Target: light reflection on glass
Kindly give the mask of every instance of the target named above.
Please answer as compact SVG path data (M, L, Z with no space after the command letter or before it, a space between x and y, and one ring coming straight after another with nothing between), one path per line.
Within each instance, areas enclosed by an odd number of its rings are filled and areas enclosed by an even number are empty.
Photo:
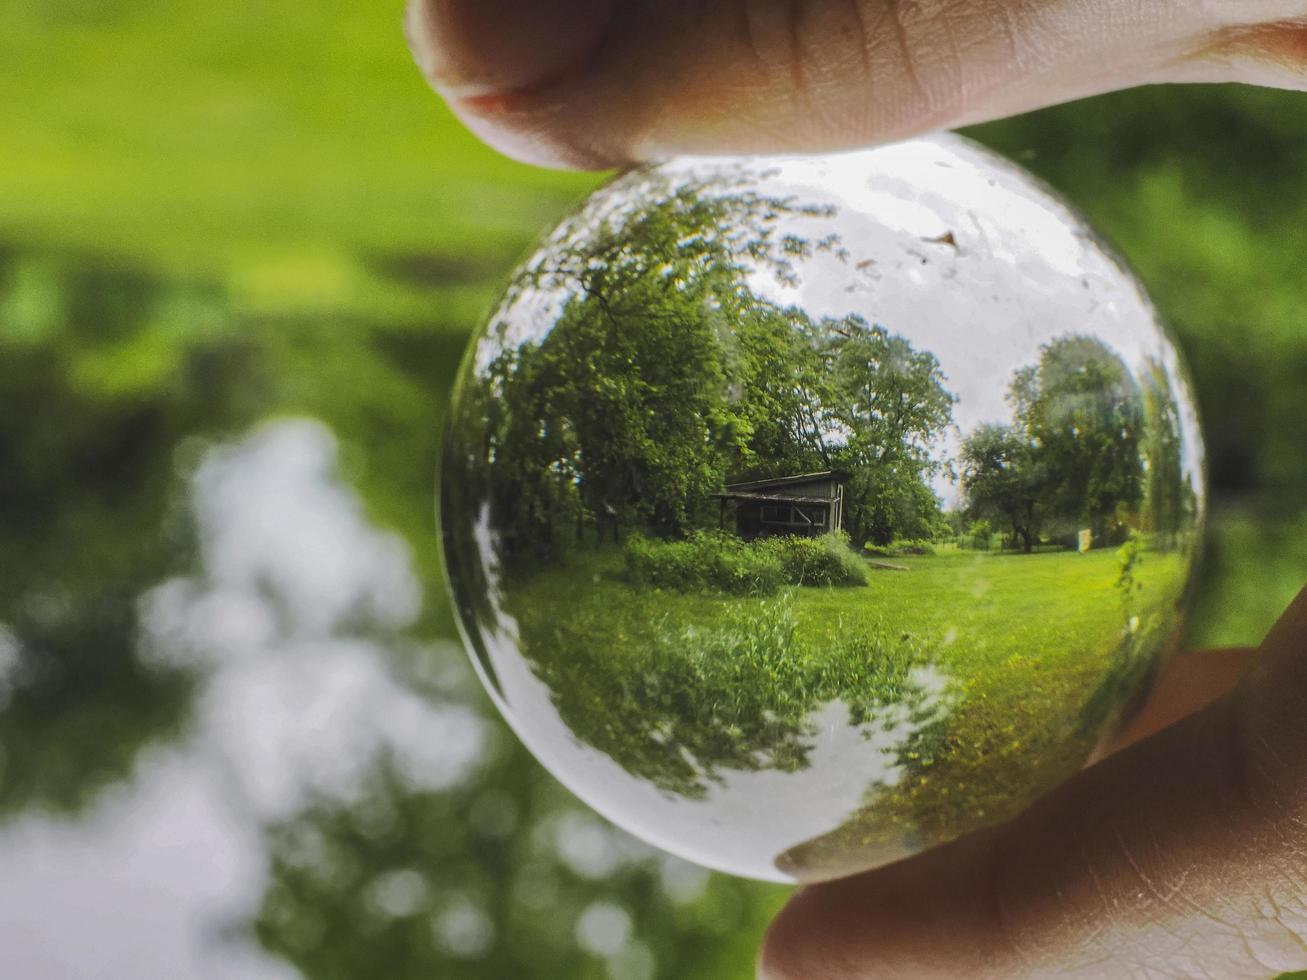
M472 657L503 715L545 766L598 811L643 839L710 867L775 881L824 879L872 867L1008 817L1077 769L1145 692L1176 623L1204 514L1203 449L1180 358L1135 280L1074 213L1016 167L957 137L936 137L863 152L809 157L679 160L620 176L556 228L522 265L469 351L454 399L441 482L445 558Z

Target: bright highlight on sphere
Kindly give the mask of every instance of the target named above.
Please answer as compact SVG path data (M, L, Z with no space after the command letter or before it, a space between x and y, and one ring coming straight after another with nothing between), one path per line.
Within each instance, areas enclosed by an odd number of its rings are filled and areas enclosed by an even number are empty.
M951 135L836 156L678 160L618 177L560 225L521 267L464 361L449 425L440 485L446 573L472 655L497 707L541 762L584 801L631 833L695 862L745 876L784 881L828 879L889 862L1011 816L1083 765L1144 697L1177 623L1205 512L1200 432L1180 361L1139 284L1075 213L1017 166Z

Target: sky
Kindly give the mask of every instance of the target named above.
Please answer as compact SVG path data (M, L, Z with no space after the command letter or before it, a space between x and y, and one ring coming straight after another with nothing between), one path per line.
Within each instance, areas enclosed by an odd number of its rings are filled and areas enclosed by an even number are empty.
M759 184L765 193L837 208L834 217L786 217L777 232L816 239L835 231L849 254L845 260L823 251L800 263L798 286L787 286L762 269L749 278L755 291L778 303L803 307L812 318L858 315L908 339L916 349L933 352L955 396L954 428L937 447L942 455L956 459L963 437L984 422L1010 422L1012 410L1005 398L1014 370L1038 362L1041 345L1069 334L1088 334L1105 342L1141 378L1147 357L1163 362L1181 401L1186 448L1185 469L1196 478L1201 465L1196 414L1181 377L1178 355L1141 287L1080 216L1019 168L959 136L939 136L871 150L822 156L777 158ZM947 505L957 504L958 488L939 478L934 487ZM718 162L692 161L689 166L721 166Z

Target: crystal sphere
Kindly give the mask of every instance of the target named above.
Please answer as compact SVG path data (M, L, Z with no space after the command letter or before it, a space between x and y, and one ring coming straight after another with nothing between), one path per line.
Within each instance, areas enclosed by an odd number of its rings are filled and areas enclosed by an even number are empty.
M624 829L683 858L740 875L782 881L818 881L884 864L1011 816L1084 765L1140 704L1175 634L1205 511L1201 436L1181 361L1139 284L1075 212L1017 166L960 137L942 136L853 153L775 158L684 158L617 177L558 226L520 267L464 360L447 429L439 493L446 571L465 638L492 699L527 746L576 795Z

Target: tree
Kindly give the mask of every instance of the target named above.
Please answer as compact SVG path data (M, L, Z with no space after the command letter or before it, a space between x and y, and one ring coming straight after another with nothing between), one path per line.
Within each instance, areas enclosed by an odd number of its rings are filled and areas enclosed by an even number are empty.
M940 521L939 503L926 481L940 466L931 456L931 443L951 422L955 397L945 388L945 378L933 353L915 350L905 338L855 315L821 325L829 338L824 354L832 381L830 415L838 427L842 443L833 457L838 466L853 473L845 509L847 527L855 543L886 543L896 537L928 537Z
M1172 390L1165 366L1155 359L1147 360L1143 391L1144 419L1145 495L1150 522L1160 546L1171 547L1185 520L1185 482L1182 470L1180 418L1180 409Z
M547 558L557 549L560 526L597 527L601 534L631 527L671 537L717 519L710 496L730 479L788 474L816 469L847 469L846 525L856 543L933 535L942 516L928 480L938 469L930 445L951 421L953 399L935 356L859 316L814 321L802 309L782 307L756 294L749 279L764 270L786 284L799 281L794 263L824 249L839 252L834 235L814 241L776 231L781 214L826 214L714 182L635 187L628 202L609 213L584 217L563 228L520 275L481 347L490 354L463 379L463 409L449 439L462 470L446 478L449 497L473 498L449 481L475 484L490 504L490 521L503 550ZM530 329L534 317L550 324L547 332Z
M1018 372L1013 383L1012 398L1018 419L1035 443L1046 471L1045 500L1049 518L1065 526L1089 526L1097 539L1106 540L1121 527L1120 514L1137 508L1142 499L1142 474L1140 446L1144 425L1142 396L1126 365L1104 342L1090 336L1070 335L1043 345L1037 369Z
M962 454L962 480L971 513L976 517L992 519L1009 528L1012 541L1030 554L1038 540L1046 514L1045 504L1046 474L1038 456L1037 447L1027 435L1014 426L988 424L978 427L964 443Z
M1143 499L1141 449L1147 412L1143 396L1125 364L1107 345L1092 336L1070 335L1042 345L1038 362L1015 371L1007 393L1013 412L1011 425L982 425L963 443L963 484L973 515L1001 519L1027 553L1032 550L1041 532L1051 527L1064 531L1090 526L1097 541L1106 542L1125 527Z
M971 521L966 533L970 546L979 550L989 550L993 532L992 524L985 518Z
M477 407L461 414L450 442L467 450L454 456L466 470L453 479L482 480L501 547L515 553L552 554L559 525L618 530L632 524L659 535L679 535L703 520L711 492L720 488L728 471L794 457L802 437L794 428L796 392L773 391L764 399L756 380L792 358L794 314L759 299L744 283L746 272L766 268L783 281L794 280L793 260L836 245L830 237L814 244L793 236L776 237L773 226L783 213L825 214L744 191L718 180L633 187L631 197L641 204L570 221L519 275L488 334L498 353L464 379L464 401ZM522 323L543 316L553 321L541 338L512 342ZM731 382L743 377L746 393Z
M831 378L822 352L820 330L803 311L795 308L781 309L757 297L753 305L741 311L729 341L729 375L739 379L740 393L733 406L744 437L734 442L738 452L728 469L737 476L759 478L832 468L837 424L828 407L832 401Z

